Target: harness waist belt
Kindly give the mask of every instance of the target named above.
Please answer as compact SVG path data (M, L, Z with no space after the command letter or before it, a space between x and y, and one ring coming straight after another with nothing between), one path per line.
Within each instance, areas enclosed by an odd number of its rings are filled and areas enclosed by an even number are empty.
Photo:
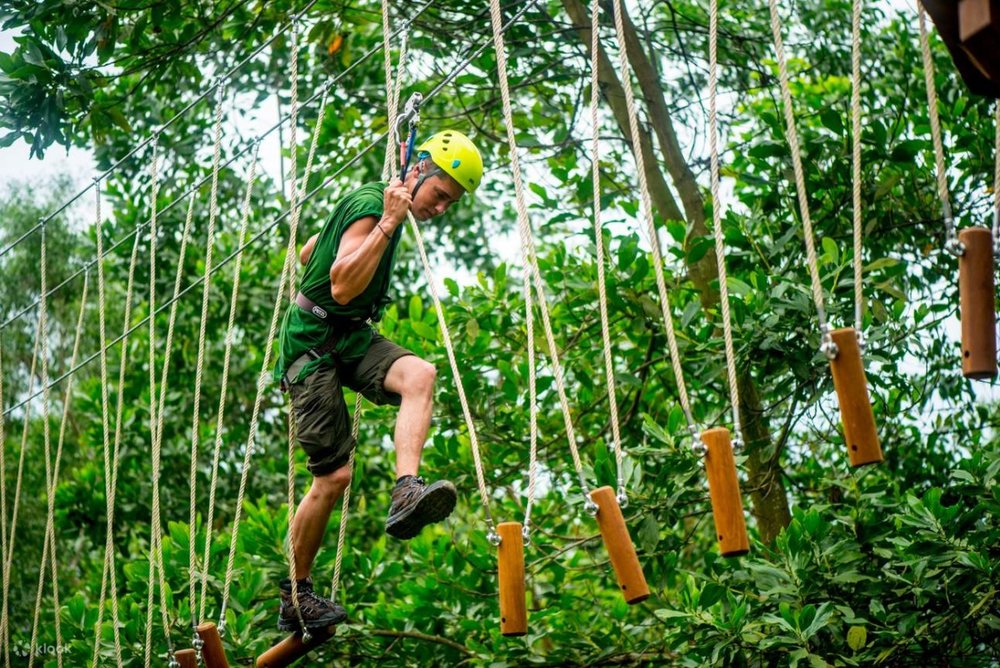
M342 316L331 314L325 309L310 299L301 292L298 292L295 299L296 305L303 310L311 314L333 326L344 328L359 328L368 322L368 318L358 316L354 317Z
M300 292L298 292L295 299L296 305L303 310L308 312L325 321L330 327L330 334L323 343L298 357L289 367L282 380L282 390L286 389L295 379L308 362L313 359L318 359L334 350L337 340L337 333L357 330L369 323L369 319L358 317L346 317L333 315Z
M313 314L314 315L319 318L325 320L329 317L329 313L324 309L304 295L302 292L298 292L295 299L296 304L302 309Z

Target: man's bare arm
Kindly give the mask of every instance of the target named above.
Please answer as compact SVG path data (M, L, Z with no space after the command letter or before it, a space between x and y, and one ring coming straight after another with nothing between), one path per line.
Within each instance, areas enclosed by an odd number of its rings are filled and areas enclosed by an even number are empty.
M345 231L341 239L337 257L330 269L331 295L338 304L346 304L363 292L371 281L389 241L388 234L378 227L378 219L372 216L355 220Z
M405 218L411 203L411 195L397 178L384 192L382 218L376 219L373 215L353 221L344 232L340 244L337 257L330 270L331 294L336 303L344 305L362 293L369 285L392 235L397 227Z
M318 234L309 238L300 251L300 263L304 266L308 263L318 238Z

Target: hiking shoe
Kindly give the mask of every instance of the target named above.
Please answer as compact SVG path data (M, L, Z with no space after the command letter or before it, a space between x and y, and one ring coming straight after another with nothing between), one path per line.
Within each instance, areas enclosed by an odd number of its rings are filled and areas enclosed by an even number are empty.
M449 481L437 481L427 486L419 476L405 476L396 483L392 493L392 502L386 522L386 532L391 536L401 539L410 539L417 535L425 525L441 521L450 515L456 505L457 495L455 486Z
M345 609L329 600L314 593L311 578L297 581L297 589L300 611L305 628L310 630L322 628L341 623L348 618ZM285 632L297 632L302 631L292 598L291 582L287 578L280 583L281 602L278 625L279 630Z

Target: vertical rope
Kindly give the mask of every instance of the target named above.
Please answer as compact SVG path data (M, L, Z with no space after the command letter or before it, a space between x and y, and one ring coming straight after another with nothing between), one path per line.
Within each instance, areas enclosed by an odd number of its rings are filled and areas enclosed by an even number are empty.
M331 588L331 601L336 601L341 576L349 508L352 483L349 480L343 495L334 569ZM352 426L352 437L355 443L359 437L362 394L357 392L355 402ZM353 475L356 449L356 445L350 452L347 466Z
M41 369L42 401L41 415L43 426L43 450L46 478L47 516L54 498L54 489L52 481L51 436L49 416L50 397L48 356L49 356L48 334L47 265L47 240L46 227L42 226L40 230L40 281L39 330ZM40 568L38 597L36 601L35 615L30 646L29 668L33 666L35 644L37 639L37 614L40 608L47 554L48 540L48 530L43 541L43 556Z
M299 214L297 182L297 129L299 110L298 87L299 61L298 52L299 27L297 19L293 19L290 32L291 36L291 42L290 67L291 71L290 92L291 99L289 140L290 152L289 196L292 228L297 230L299 222ZM294 262L290 268L289 297L293 299L297 290L296 283L296 267Z
M615 454L617 477L617 495L620 506L627 504L617 398L616 393L607 308L607 301L605 271L605 257L601 216L600 160L599 139L599 118L598 114L599 96L599 1L591 0L591 97L590 101L591 113L591 173L593 196L593 218L596 252L598 302L600 314L605 377L609 403L612 434L612 445Z
M388 0L382 0L381 6L383 33L383 62L387 103L387 122L388 132L387 147L383 163L382 176L383 181L388 180L394 171L396 151L396 138L394 130L398 113L398 104L403 73L406 45L406 32L403 32L397 76L394 83L392 78L389 12ZM332 576L330 600L336 602L341 576L350 504L352 482L349 478L342 499L333 577ZM356 397L354 410L352 414L352 438L355 444L349 455L348 467L353 479L355 455L360 429L360 420L362 412L362 396L359 392Z
M645 158L642 151L637 112L631 82L620 0L614 0L614 17L620 69L628 113L633 155L636 165L640 196L640 206L654 261L654 271L662 316L664 321L671 361L678 389L678 397L690 431L697 443L699 430L695 421L684 378L669 299L663 275L664 266L657 233L653 219L651 199L645 173Z
M272 312L270 326L263 349L263 358L256 385L256 394L252 410L237 498L233 523L218 626L221 634L225 631L226 623L225 618L234 570L235 558L242 512L242 507L249 475L250 465L259 425L259 420L265 392L269 384L268 380L272 350L277 331L279 318L286 293L289 271L289 264L295 256L294 234L290 233L289 242L286 248L285 259Z
M2 602L2 612L0 612L0 627L4 641L5 661L9 666L9 596L10 574L14 549L25 456L28 438L28 429L30 421L30 402L25 407L22 429L18 465L7 550L3 556L3 571L2 576L5 595ZM40 331L41 333L41 317L35 327L35 341L29 375L28 396L32 395L35 383L35 375L39 353Z
M855 328L860 346L864 348L863 323L863 311L864 303L862 273L862 212L861 189L861 150L862 136L861 113L861 28L862 0L853 0L852 15L852 95L851 100L852 122L852 179L853 229L855 320Z
M489 505L489 494L487 489L478 438L461 377L445 315L436 286L419 227L411 212L407 214L422 264L442 334L443 341L455 381L457 391L469 436L477 477L477 482L485 515L485 521L488 530L487 534L490 541L495 543L499 538L495 530L495 525Z
M213 155L209 207L209 219L205 247L202 298L193 400L189 478L189 575L188 582L192 619L192 642L199 648L201 640L196 630L200 620L196 615L196 599L197 566L196 555L197 519L197 476L199 456L201 416L201 392L205 359L205 344L210 288L210 273L212 268L215 239L215 229L218 212L218 186L221 152L224 89L220 81L218 85L214 122Z
M485 522L487 526L487 536L491 543L498 544L499 539L489 504L489 493L487 489L481 455L479 449L478 437L466 396L445 315L436 286L433 273L428 259L419 227L411 212L408 212L407 216L416 244L441 330L443 340L456 387L468 433L476 471L478 487L485 515ZM398 168L394 159L391 163L391 178L396 179ZM395 119L390 129L390 138L394 137L394 130ZM398 76L402 75L401 69Z
M225 337L220 394L217 416L209 496L209 504L205 527L205 544L202 562L200 602L198 606L198 621L204 619L207 596L207 579L210 564L218 474L223 440L225 409L227 399L231 354L233 345L235 320L240 284L243 255L242 251L237 253L234 263L229 313ZM256 181L260 145L259 141L254 150L246 181L237 246L242 247L246 241L250 216L253 187Z
M48 496L46 526L33 623L29 663L34 660L46 561L50 559L53 591L54 622L57 648L62 646L57 558L54 525L54 506L55 494L58 484L60 465L72 398L73 383L74 379L72 375L67 378L66 387L64 391L62 419L58 436L52 476L47 482ZM83 331L83 321L87 303L89 280L89 272L85 272L83 285L80 298L80 306L69 368L75 367ZM62 655L60 651L57 655L57 665L62 667ZM3 438L2 429L0 431L0 442Z
M514 130L507 72L506 51L501 27L502 19L499 0L491 0L490 8L494 47L497 59L498 73L506 132L511 162L511 167L515 189L515 198L525 271L531 272L542 318L543 328L548 345L557 392L561 408L569 446L580 485L585 507L592 513L596 512L596 505L589 497L581 459L579 455L571 413L566 395L562 368L549 316L545 292L538 266L528 216Z
M164 427L165 401L172 350L174 329L178 306L178 297L180 292L187 247L190 241L196 193L192 192L190 198L181 239L174 282L173 297L170 305L165 343L163 347L163 365L161 371L160 388L158 402L155 438L161 444ZM193 614L195 607L195 599L189 599ZM198 639L196 646L200 651L200 638L195 634Z
M0 614L4 619L4 623L0 630L0 643L6 668L10 666L9 653L9 644L6 634L6 611L9 598L8 581L5 576L5 556L7 552L7 513L6 500L7 496L6 485L6 438L3 395L3 386L2 341L0 341L0 580L2 587L3 613Z
M272 350L278 327L279 318L284 302L283 298L294 279L292 265L297 259L296 244L299 218L296 203L293 195L292 211L283 267L273 307L268 335L263 349L264 353L260 372L258 376L255 398L251 416L235 510L220 611L218 628L221 634L225 633L226 623L225 619L234 571L236 550L242 514L242 506L248 481L251 460L253 453L265 391L269 384L268 380ZM297 48L293 48L293 82L297 77ZM293 590L293 599L297 601L297 591L295 587L295 578L292 576ZM297 89L293 86L296 96L293 101L297 106ZM292 192L295 192L296 183L292 182ZM293 38L297 33L293 26ZM318 124L315 133L321 131ZM308 172L304 179L308 183ZM291 142L294 147L294 134Z
M993 237L994 249L995 254L1000 255L1000 98L995 103L995 153L994 176L993 192L994 212ZM2 434L2 424L0 424L0 434Z
M109 583L111 588L112 626L116 664L118 668L122 668L122 658L119 626L114 537L113 533L115 472L117 465L117 448L113 458L110 440L108 375L107 352L105 283L103 240L103 222L101 210L101 185L99 180L95 180L95 225L97 252L98 295L101 397L102 414L103 458L105 479L106 517L107 528L101 589L98 606L98 617L95 626L95 639L92 660L92 668L97 668L100 645L104 603Z
M526 342L529 385L529 477L524 522L522 529L522 534L526 540L530 537L531 513L534 506L537 485L538 467L537 447L538 443L538 415L539 411L537 396L537 367L535 345L534 310L530 272L523 271L522 291L525 307Z
M776 0L769 0L770 22L779 70L779 75L787 137L792 159L798 200L804 231L804 237L807 253L807 263L810 275L812 292L823 342L823 350L828 356L835 355L835 350L829 347L833 344L829 339L829 327L824 305L824 298L815 245L815 237L811 220L800 148L795 121L786 60L781 33L781 22Z
M158 157L158 135L154 135L154 140L152 144L150 237L148 317L149 335L150 432L152 451L152 491L150 576L149 589L151 595L154 587L153 577L154 572L158 577L162 631L165 638L171 663L175 663L167 605L165 572L162 549L162 526L159 484L161 465L161 442L158 436L160 432L157 415L155 321L155 292L157 237L157 200L159 188ZM147 618L147 638L150 637L153 610L150 605ZM152 652L146 651L145 658L148 667Z
M720 164L718 146L717 107L718 64L718 0L711 0L710 7L709 49L710 55L709 90L709 139L711 158L711 184L713 227L717 267L719 277L720 305L722 320L728 384L733 417L733 441L734 449L739 449L743 442L736 363L733 341L728 286L727 269L725 259L726 250L722 226L722 208L723 204L720 193Z
M317 118L311 140L310 149L307 158L302 184L299 190L299 198L303 199L307 193L309 177L312 171L316 150L318 146L318 142L325 116L329 94L329 88L325 86L322 96Z
M296 508L295 493L295 444L297 437L297 426L293 410L287 413L287 514L288 534L286 551L293 604L300 628L305 628L298 595L295 548L292 533L292 527ZM294 20L291 29L291 53L290 57L291 79L290 144L290 213L292 229L297 229L299 220L298 201L298 192L296 183L297 169L298 75L298 25ZM291 261L288 265L289 277L288 294L290 299L295 299L297 267L295 262Z
M382 180L388 180L397 159L398 149L395 127L402 80L404 72L407 43L408 29L402 32L397 74L395 81L392 77L389 10L388 0L381 0L383 35L383 63L386 92L388 119L388 135L387 148L383 163Z
M936 182L945 229L945 246L948 251L957 256L962 254L964 250L961 243L958 239L950 201L945 170L945 161L938 109L938 103L935 82L935 73L926 24L925 12L921 4L917 2L922 57L924 68L924 75L928 104L928 112L934 152Z
M113 503L117 492L117 481L120 465L120 454L123 435L125 387L126 371L129 358L129 334L132 316L133 298L135 279L135 275L141 238L137 233L134 240L128 267L125 298L125 305L120 346L119 372L112 457L111 484L110 494ZM116 589L116 574L113 570L109 572L112 591ZM117 605L115 593L113 604ZM115 568L113 560L110 567Z
M163 365L161 369L160 388L156 413L157 419L155 438L162 443L162 437L164 426L165 401L168 375L170 365L173 339L173 334L178 305L178 299L187 249L190 240L196 193L192 193L190 197L182 233L175 274L174 288L169 311L167 332L163 349ZM192 610L194 605L192 600Z

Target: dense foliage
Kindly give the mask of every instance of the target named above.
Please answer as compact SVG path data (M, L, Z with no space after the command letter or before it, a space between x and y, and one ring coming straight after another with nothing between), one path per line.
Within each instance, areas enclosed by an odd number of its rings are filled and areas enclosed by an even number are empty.
M629 497L625 515L653 595L631 609L621 598L594 520L583 511L544 345L539 338L540 485L527 550L529 635L504 639L497 624L496 551L488 543L468 438L436 319L410 236L405 237L394 302L381 324L385 335L424 356L440 369L432 438L424 454L423 472L453 480L461 491L459 511L445 524L403 545L383 531L393 462L390 434L394 410L365 405L341 591L351 619L313 662L372 665L994 665L1000 660L1000 445L992 386L965 381L960 374L955 260L943 252L915 17L866 8L864 42L865 325L870 393L887 461L878 467L848 468L827 363L820 354L765 6L757 2L724 7L720 40L725 226L747 451L739 456L752 550L745 558L718 557L702 463L692 452L670 367L647 242L637 230L636 180L627 135L611 111L620 103L615 82L603 77L601 201L617 391ZM213 84L215 79L277 33L270 47L239 69L222 96L225 136L199 416L197 562L209 570L205 620L218 620L249 421L287 239L287 224L268 227L286 208L289 128L254 189L249 233L265 232L245 251L241 272L229 390L221 433L216 432L233 263L220 264L239 246L240 204L254 136L289 112L290 38L281 29L306 3L13 0L0 9L6 28L20 31L12 53L0 54L0 144L26 139L37 157L65 146L87 147L107 169ZM103 184L102 220L95 224L92 193L45 227L49 300L49 379L68 371L82 305L80 361L63 421L67 381L50 392L49 457L66 427L54 496L59 618L64 665L92 665L107 524L96 271L92 266L98 233L107 249L107 339L122 335L131 255L138 254L126 343L110 346L108 370L112 437L119 400L123 410L114 527L123 666L143 664L151 543L149 148L128 159ZM498 519L521 521L528 478L528 356L506 145L496 89L496 59L490 47L423 109L424 128L454 126L473 134L492 167L479 194L425 229L485 460L491 507ZM538 3L506 36L539 255L589 484L615 484L590 222L589 57L571 17L577 1ZM730 420L709 218L705 100L708 15L699 3L640 3L633 7L634 35L654 71L658 98L642 96L666 275L697 420L707 426ZM156 305L174 294L174 271L192 289L179 301L172 347L164 310L152 346L157 374L169 359L160 485L171 645L188 646L193 604L189 594L189 488L202 287L211 183L196 188L193 237L180 260L188 190L211 173L214 94L161 130ZM318 100L301 106L296 163L300 177L313 131L320 134L300 239L318 230L332 202L354 184L381 176L381 147L325 182L386 128L385 85L380 53L362 55L382 42L379 4L318 0L301 21L299 95L303 101L342 74L330 89L330 108L316 128ZM849 2L808 0L783 9L812 214L829 311L838 325L852 321ZM286 397L267 387L234 563L234 582L226 612L229 658L239 666L276 641L277 581L287 572ZM45 432L39 398L3 415L5 543L14 542L9 598L11 666L28 663L47 510ZM982 223L990 214L994 126L989 102L970 97L935 42L938 93L948 149L949 185L960 224ZM2 406L6 412L39 387L41 364L31 373L38 315L40 233L0 255ZM404 94L427 91L489 36L489 17L482 2L393 8L395 24L412 16ZM70 183L15 184L0 199L0 250L74 192ZM56 647L55 602L46 572L37 644ZM222 438L209 563L202 565L215 438ZM337 513L314 572L325 589L333 570ZM110 605L102 613L98 665L115 665ZM154 662L167 655L157 587L153 619ZM684 151L663 145L661 102ZM603 42L612 63L618 61L607 8ZM296 451L297 499L309 477ZM16 534L12 528L15 486L20 479ZM43 650L35 665L57 665Z

